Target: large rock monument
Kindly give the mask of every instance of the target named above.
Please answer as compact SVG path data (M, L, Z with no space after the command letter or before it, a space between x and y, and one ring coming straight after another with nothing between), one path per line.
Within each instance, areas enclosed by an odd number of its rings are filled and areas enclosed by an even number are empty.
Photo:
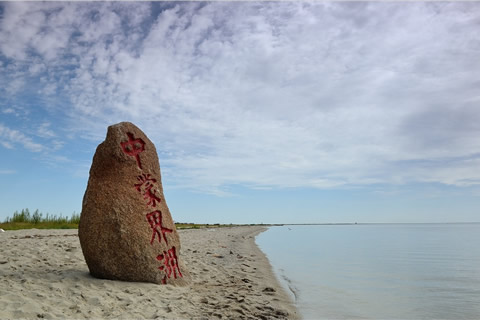
M109 127L105 141L98 146L94 156L87 188L84 196L79 227L79 237L83 253L90 272L93 276L106 279L183 285L189 282L189 276L180 256L180 239L165 200L163 192L159 162L155 146L139 128L127 121Z

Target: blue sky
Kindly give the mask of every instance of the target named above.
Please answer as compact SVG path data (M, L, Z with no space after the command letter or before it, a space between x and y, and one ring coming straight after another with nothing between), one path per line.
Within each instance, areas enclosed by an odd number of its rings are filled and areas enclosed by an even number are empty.
M175 220L188 222L229 223L356 222L427 222L480 221L480 37L480 2L354 2L194 2L71 2L0 2L0 220L23 208L64 215L81 211L81 204L95 147L104 140L108 125L128 120L142 128L158 149L166 198Z

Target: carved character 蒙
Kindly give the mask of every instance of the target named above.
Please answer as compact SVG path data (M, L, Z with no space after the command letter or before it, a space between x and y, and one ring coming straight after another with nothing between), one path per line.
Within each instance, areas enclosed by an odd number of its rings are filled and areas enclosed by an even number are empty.
M153 178L148 174L143 174L139 176L138 175L137 180L141 182L139 183L134 185L137 191L138 191L144 195L144 199L148 201L147 206L149 206L156 207L156 203L161 201L161 200L156 194L156 190L152 191L153 185L156 181L157 180Z

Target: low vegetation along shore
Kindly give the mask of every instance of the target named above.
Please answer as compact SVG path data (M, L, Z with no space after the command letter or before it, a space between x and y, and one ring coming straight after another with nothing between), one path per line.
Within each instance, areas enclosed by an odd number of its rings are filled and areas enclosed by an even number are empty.
M48 213L44 215L37 208L33 213L27 208L20 211L15 211L12 217L7 217L2 224L0 222L0 229L7 230L36 229L78 229L81 214L74 212L70 217L61 215L52 215ZM236 224L207 224L189 223L177 222L175 224L177 229L190 229L213 228L224 227L241 226Z
M32 214L28 208L20 211L15 211L12 217L7 217L3 223L0 223L0 228L5 230L36 229L77 229L80 219L80 214L75 212L69 217L61 215L51 215L48 213L44 215L37 209Z

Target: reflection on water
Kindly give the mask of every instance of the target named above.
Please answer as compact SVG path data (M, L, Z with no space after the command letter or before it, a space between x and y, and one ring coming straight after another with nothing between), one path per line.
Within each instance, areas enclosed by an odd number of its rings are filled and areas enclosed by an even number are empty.
M376 225L341 225L273 227L257 237L257 243L267 255L280 278L285 277L289 281L282 281L285 286L289 286L296 294L298 308L305 319L480 319L480 224L380 224Z

